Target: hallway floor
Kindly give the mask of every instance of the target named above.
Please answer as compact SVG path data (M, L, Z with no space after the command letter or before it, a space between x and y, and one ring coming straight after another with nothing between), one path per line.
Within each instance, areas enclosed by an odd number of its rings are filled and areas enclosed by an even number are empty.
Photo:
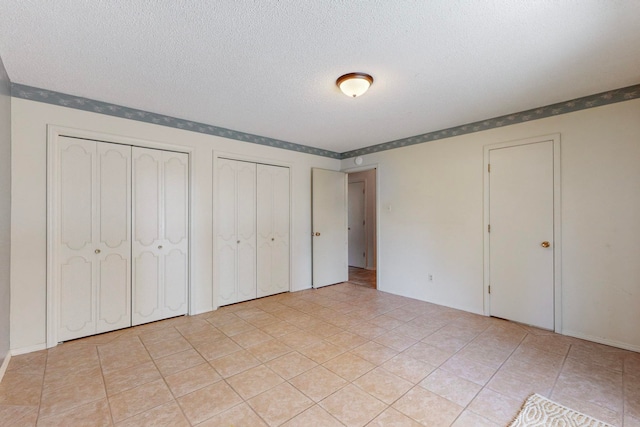
M376 270L370 270L349 266L349 282L353 283L357 285L365 286L376 290Z
M61 344L53 349L13 357L0 387L0 426L151 425L186 426L388 426L506 426L515 415L527 396L534 392L617 426L640 427L640 354L593 343L385 293L349 283L313 290L287 293L225 307L197 316L176 318Z

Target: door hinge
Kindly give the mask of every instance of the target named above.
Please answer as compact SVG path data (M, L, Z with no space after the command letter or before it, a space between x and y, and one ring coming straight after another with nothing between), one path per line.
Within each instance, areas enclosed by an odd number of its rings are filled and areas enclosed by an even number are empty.
M488 289L488 293L491 294L491 287L489 284Z
M488 164L488 171L490 174L490 164Z
M363 257L366 257L366 253L364 251L363 253Z
M365 221L363 219L363 227L365 225Z
M490 234L491 228L490 224L489 223L488 226L487 230Z

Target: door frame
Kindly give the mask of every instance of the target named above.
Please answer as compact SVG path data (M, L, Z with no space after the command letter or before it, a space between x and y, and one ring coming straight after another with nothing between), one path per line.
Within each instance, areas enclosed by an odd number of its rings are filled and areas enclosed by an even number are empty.
M384 291L383 285L380 279L380 265L382 265L380 261L380 253L381 229L380 225L381 223L380 184L381 168L378 162L365 165L341 169L341 171L347 173L347 174L371 170L375 170L375 217L375 245L374 249L376 274L376 290ZM365 204L367 200L365 191Z
M56 230L55 222L58 209L54 201L59 199L56 189L56 177L60 170L60 164L55 160L60 137L69 137L116 144L178 152L188 154L189 175L188 192L189 203L188 228L189 247L188 264L188 308L187 315L196 314L192 276L194 257L194 247L192 226L194 217L194 197L193 185L195 181L194 168L194 148L135 138L63 126L47 124L47 182L46 186L47 196L46 206L47 242L46 293L46 348L55 347L58 343L58 332L56 326L60 315L59 284L56 279L58 275L57 260L55 245L59 238L59 230Z
M347 174L347 196L348 198L349 186L351 184L362 183L364 192L363 195L363 213L365 224L366 226L367 210L367 184L365 180L361 180L350 182L348 180L348 172ZM364 244L365 260L364 265L365 263L364 269L367 269L368 263L368 245L369 241L368 234L365 227L364 234ZM347 209L348 209L347 213L349 213L349 203L347 203ZM350 267L349 262L347 262L348 267ZM347 226L349 227L348 221Z
M289 292L293 292L293 286L294 268L292 243L294 242L294 231L293 216L295 200L293 196L294 186L294 177L297 171L293 162L280 160L268 157L246 155L222 150L213 150L212 157L212 199L213 204L212 215L212 234L213 238L212 243L212 306L214 311L220 307L218 303L219 287L216 268L217 258L217 247L215 239L217 235L217 216L218 194L217 189L218 181L217 177L218 171L218 159L221 158L231 160L289 168L289 267Z
M484 208L483 219L484 229L483 233L484 239L484 265L483 296L484 315L489 316L491 312L490 307L489 287L490 283L490 265L489 216L490 189L489 156L491 150L551 141L553 146L553 234L554 262L553 270L554 302L554 332L562 334L562 312L561 237L561 157L560 134L556 133L547 135L486 145L484 147L484 155L483 159L484 171L483 179L484 185Z

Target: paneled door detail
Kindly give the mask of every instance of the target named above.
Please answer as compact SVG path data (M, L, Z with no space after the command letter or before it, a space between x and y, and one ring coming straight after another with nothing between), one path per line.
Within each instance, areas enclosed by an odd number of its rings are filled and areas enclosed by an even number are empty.
M348 234L347 225L347 174L342 172L313 168L312 173L312 243L313 287L316 288L346 281L348 280Z
M257 171L257 298L289 291L289 226L290 218L289 168L268 165L258 164Z
M63 341L131 326L130 305L130 279L131 275L130 256L130 194L131 178L130 167L131 147L120 145L73 138L60 137L57 151L59 170L56 186L55 224L57 229L54 246L56 253L58 281L58 340Z
M133 222L132 253L133 267L132 324L137 325L175 316L186 314L188 305L188 231L188 175L188 154L137 147L133 147Z
M219 158L217 162L217 234L216 238L217 260L216 266L218 286L218 305L225 305L256 298L256 164L252 163Z
M548 329L554 329L554 153L553 140L489 150L489 223L490 315Z

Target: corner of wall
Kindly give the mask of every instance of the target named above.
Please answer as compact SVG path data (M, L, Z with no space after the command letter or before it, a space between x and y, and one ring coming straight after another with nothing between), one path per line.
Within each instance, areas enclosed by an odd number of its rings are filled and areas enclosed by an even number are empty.
M0 382L8 364L10 357L10 286L11 218L11 96L11 83L1 58L0 59L0 367Z

